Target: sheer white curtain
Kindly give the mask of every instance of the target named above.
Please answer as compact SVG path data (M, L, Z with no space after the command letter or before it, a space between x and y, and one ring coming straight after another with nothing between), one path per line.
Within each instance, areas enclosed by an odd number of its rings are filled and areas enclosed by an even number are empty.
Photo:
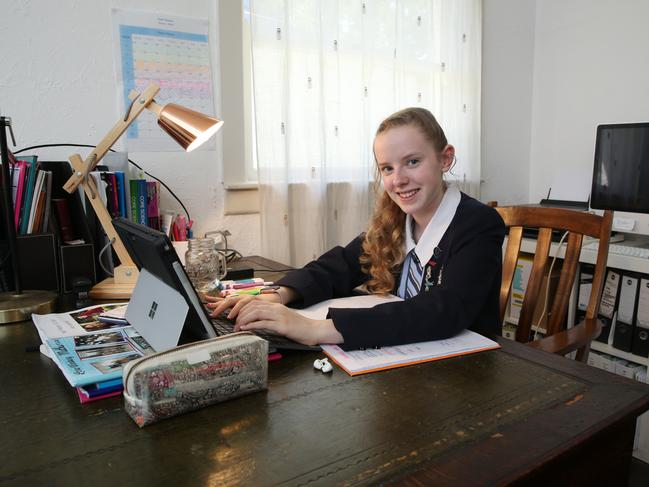
M374 199L371 183L374 177L373 136L380 121L394 111L410 106L424 106L435 114L457 152L457 163L450 176L467 193L478 196L480 173L480 124L481 2L476 0L249 0L252 43L252 61L257 160L261 199L262 255L299 267L335 245L344 245L366 228Z

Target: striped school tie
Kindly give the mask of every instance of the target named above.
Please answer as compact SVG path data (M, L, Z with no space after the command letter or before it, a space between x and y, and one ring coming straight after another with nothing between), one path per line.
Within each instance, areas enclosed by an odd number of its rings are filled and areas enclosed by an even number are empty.
M418 294L422 279L423 270L418 258L413 248L409 255L408 275L405 292L405 300Z

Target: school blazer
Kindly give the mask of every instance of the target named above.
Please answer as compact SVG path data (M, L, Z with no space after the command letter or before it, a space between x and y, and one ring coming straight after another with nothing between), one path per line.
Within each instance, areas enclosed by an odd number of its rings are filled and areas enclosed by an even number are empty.
M385 303L370 309L330 309L329 316L344 339L343 349L349 349L386 346L448 338L467 328L489 337L500 335L499 310L499 294L502 264L502 245L505 233L504 223L495 210L462 193L455 216L436 248L435 254L425 266L419 294L402 302ZM291 306L301 308L332 298L350 296L355 288L368 280L368 275L362 272L359 261L363 234L344 247L337 246L302 268L291 272L276 283L294 289L301 298ZM397 278L394 293L399 283Z

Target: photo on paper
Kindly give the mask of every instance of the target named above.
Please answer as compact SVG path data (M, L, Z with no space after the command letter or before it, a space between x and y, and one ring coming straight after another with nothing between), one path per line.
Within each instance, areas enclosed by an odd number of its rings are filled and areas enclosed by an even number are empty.
M104 326L108 324L98 322L98 316L101 314L121 306L123 305L99 305L101 306L96 306L74 313L70 313L70 317L87 331L94 331L111 328L116 326ZM103 325L100 327L97 325Z
M127 328L124 330L128 338L144 355L148 355L154 352L152 348L148 342L133 328Z
M121 332L108 332L104 333L94 333L92 334L75 336L74 341L75 349L93 348L97 347L115 345L123 343L126 341Z
M79 350L77 350L77 354L81 360L87 360L93 358L101 357L131 352L134 350L132 346L126 342L122 344L105 347L101 347Z
M125 364L132 360L139 358L141 356L137 353L133 353L126 356L118 358L95 362L92 362L91 365L104 374L110 373L122 368Z

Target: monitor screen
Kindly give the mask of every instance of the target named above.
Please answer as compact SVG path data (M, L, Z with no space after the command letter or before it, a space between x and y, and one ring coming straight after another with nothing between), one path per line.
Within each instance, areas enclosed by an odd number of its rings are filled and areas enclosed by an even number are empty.
M649 213L649 122L645 123L619 124L600 125L597 129L591 198L591 207L597 209L606 209L638 213Z

